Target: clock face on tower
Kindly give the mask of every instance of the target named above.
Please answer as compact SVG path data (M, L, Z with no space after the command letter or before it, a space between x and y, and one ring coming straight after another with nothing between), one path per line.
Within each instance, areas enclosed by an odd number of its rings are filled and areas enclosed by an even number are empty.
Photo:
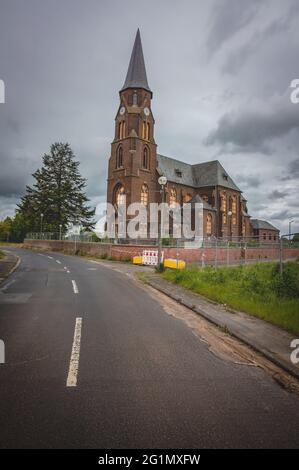
M144 109L144 113L147 117L148 115L149 117L150 111L148 107L145 107Z
M123 115L125 112L125 108L123 105L120 109L119 113L121 114L119 115Z

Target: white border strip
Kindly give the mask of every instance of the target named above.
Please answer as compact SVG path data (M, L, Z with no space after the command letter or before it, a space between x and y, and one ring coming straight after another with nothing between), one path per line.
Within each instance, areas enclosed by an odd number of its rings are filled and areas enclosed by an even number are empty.
M80 349L81 340L82 320L81 316L76 318L74 336L73 340L72 351L70 361L68 374L66 384L67 387L77 387L77 378L79 365Z
M75 294L78 294L79 292L79 290L75 280L72 280L73 290Z

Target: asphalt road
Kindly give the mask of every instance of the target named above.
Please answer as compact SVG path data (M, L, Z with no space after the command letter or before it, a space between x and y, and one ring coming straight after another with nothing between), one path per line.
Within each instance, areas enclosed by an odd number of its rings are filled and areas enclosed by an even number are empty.
M0 366L0 448L134 448L299 447L299 397L284 390L269 375L257 368L225 361L210 352L206 344L199 339L186 324L167 314L159 303L127 276L87 260L54 253L40 254L25 250L11 249L22 257L21 265L0 288L0 337L6 344L6 363Z

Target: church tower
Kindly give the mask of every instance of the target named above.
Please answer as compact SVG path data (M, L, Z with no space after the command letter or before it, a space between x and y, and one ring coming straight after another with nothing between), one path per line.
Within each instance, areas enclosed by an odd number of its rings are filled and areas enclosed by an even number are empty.
M124 85L119 93L120 101L115 120L115 132L114 139L111 145L111 155L109 159L107 195L107 201L117 206L124 200L125 194L127 206L135 202L140 202L147 206L150 202L154 202L156 197L156 170L157 166L156 147L154 136L154 119L151 108L152 92L148 84L139 28L136 36Z

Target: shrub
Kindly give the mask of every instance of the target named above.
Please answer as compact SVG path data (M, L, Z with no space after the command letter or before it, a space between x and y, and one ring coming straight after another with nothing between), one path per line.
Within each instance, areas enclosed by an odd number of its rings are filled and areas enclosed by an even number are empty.
M155 268L156 272L157 272L161 273L165 271L165 268L163 263L162 262Z
M299 278L298 269L295 263L284 263L282 274L280 275L279 269L279 265L277 264L274 269L272 274L273 278L272 285L273 290L279 297L292 298L299 298Z

